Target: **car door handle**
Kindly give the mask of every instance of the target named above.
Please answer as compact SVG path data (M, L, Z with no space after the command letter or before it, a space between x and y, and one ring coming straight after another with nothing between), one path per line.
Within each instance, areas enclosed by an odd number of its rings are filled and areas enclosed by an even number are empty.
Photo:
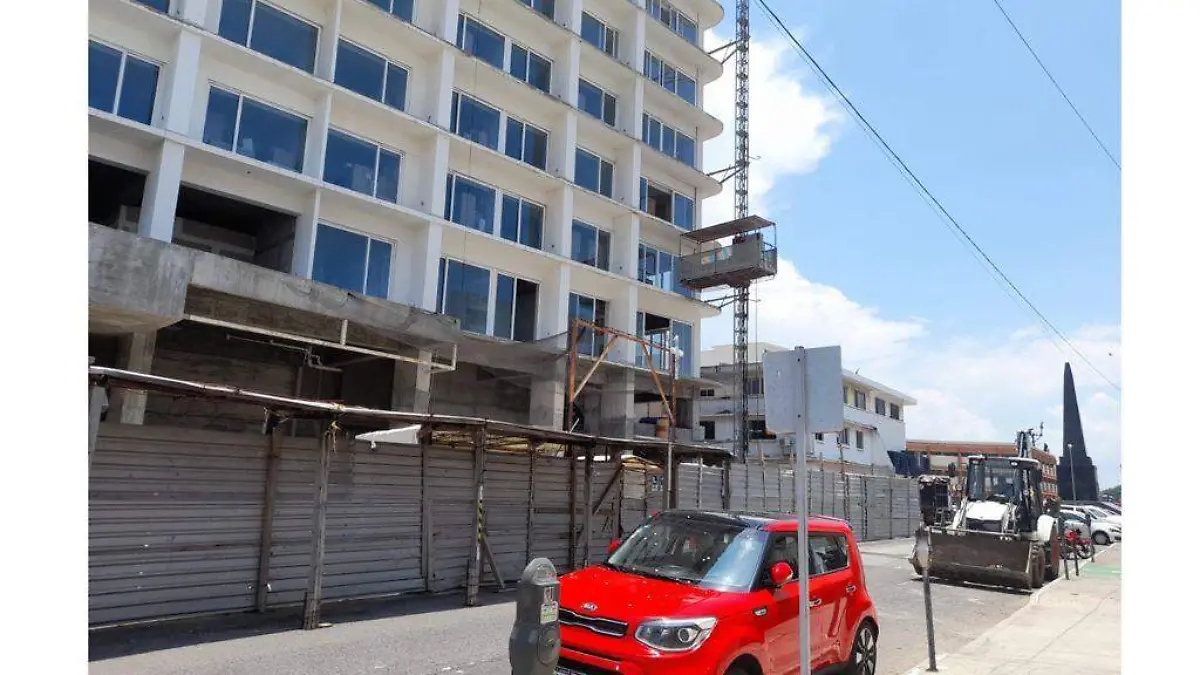
M815 599L810 599L809 606L811 608L819 607L822 603L822 600L819 598L813 598Z
M846 589L847 595L851 595L855 593L857 589L857 585L849 585Z

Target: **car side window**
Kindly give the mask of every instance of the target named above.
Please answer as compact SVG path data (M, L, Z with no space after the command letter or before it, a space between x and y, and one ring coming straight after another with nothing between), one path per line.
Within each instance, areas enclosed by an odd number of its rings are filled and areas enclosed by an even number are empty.
M770 541L768 550L765 557L764 571L768 575L773 566L780 562L785 562L790 565L795 576L798 569L798 537L796 533L783 533L774 535Z
M810 569L810 577L839 571L849 566L848 546L845 537L839 534L821 534L810 534L809 539L810 558L812 562Z

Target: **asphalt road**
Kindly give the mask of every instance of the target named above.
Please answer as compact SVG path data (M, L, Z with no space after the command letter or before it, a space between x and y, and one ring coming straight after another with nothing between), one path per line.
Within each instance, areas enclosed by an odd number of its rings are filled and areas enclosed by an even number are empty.
M512 594L483 594L484 607L461 608L461 595L363 605L350 609L327 609L324 617L334 625L314 632L296 630L297 616L266 618L251 616L126 631L90 634L91 675L400 675L511 675L507 660L507 639L513 617ZM924 662L927 653L922 587L905 559L911 550L911 539L864 543L862 548L869 590L876 604L881 624L879 674L899 675ZM1025 604L1029 595L975 587L934 584L933 591L938 654L954 651Z

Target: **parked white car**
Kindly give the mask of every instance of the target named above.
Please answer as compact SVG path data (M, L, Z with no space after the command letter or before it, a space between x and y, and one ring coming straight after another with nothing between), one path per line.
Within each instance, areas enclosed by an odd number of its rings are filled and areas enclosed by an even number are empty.
M1089 534L1092 541L1097 545L1106 546L1115 541L1120 541L1122 537L1121 524L1108 519L1096 517L1086 511L1078 510L1078 507L1064 507L1060 510L1064 518L1080 521L1090 530Z
M1105 519L1114 522L1120 526L1122 523L1122 516L1119 514L1115 514L1096 506L1084 505L1070 507L1088 514L1093 518Z

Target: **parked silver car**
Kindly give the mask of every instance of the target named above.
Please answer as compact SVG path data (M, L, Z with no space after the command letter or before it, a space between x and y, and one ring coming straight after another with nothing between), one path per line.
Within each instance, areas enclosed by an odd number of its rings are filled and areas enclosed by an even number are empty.
M1088 511L1073 508L1063 507L1060 512L1066 522L1077 521L1085 528L1082 534L1086 534L1096 545L1106 546L1116 541L1120 541L1122 537L1121 524L1107 518L1096 518Z

